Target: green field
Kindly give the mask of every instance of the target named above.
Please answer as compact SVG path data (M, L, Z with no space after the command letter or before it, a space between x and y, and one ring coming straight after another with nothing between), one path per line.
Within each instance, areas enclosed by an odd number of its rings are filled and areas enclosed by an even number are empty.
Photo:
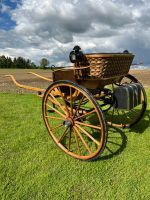
M150 156L150 125L149 121L150 115L150 105L143 119L135 126L131 129L109 129L107 147L102 156L96 162L82 162L70 157L57 148L49 136L44 124L42 117L41 99L31 94L4 94L0 93L0 159L0 200L27 200L31 199L43 200L47 199L52 200L108 200L149 200L150 198ZM147 90L148 98L148 103L150 100L150 90Z

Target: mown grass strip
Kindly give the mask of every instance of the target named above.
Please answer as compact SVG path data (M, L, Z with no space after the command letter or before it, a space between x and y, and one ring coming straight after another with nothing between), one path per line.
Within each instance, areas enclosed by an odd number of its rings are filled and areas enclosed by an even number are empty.
M146 200L150 199L150 193L149 188L150 182L149 175L150 161L149 157L150 135L150 127L149 123L150 109L149 105L146 113L143 119L135 126L131 129L109 129L107 148L105 150L101 158L94 162L81 162L70 157L56 147L49 135L46 129L42 118L41 99L33 95L4 94L0 94L0 184L0 199L19 199L23 200L34 199L53 199L60 200L75 199L98 200L102 199L109 200L117 199ZM150 90L147 90L148 96L148 105L150 101Z

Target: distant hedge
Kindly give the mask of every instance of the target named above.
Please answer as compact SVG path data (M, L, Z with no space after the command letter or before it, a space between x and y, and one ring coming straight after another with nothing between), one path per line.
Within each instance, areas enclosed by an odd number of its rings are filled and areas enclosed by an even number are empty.
M28 59L26 59L22 57L20 57L12 59L11 57L7 57L3 55L1 56L0 57L0 68L17 68L30 69L37 68L37 66L32 62Z

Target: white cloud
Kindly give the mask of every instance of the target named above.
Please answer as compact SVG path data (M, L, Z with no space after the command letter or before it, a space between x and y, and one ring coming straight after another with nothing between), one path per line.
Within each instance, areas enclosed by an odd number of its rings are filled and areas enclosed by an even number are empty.
M118 52L127 49L134 52L140 58L144 51L144 60L148 63L150 63L148 52L150 52L150 31L148 27L150 24L150 4L148 0L106 0L108 1L100 0L81 0L83 1L75 0L22 0L22 3L15 10L11 11L11 17L16 23L16 27L10 31L0 31L0 40L1 42L0 53L8 54L11 56L23 56L35 61L38 62L43 56L49 58L50 61L54 63L69 63L68 56L74 45L79 44L85 52L95 51L98 52Z
M0 3L1 4L0 7L0 12L2 13L9 12L10 11L10 7L5 5L6 4L1 3L3 4Z

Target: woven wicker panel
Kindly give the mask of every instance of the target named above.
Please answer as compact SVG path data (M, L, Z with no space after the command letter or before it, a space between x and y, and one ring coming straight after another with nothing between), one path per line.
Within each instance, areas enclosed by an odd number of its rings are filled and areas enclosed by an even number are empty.
M90 68L78 70L75 70L76 77L80 79L97 79L110 78L112 77L126 75L128 72L130 68L134 55L130 54L125 54L121 53L123 54L89 54L85 55L85 58L83 62L79 63L79 67L83 67L87 66Z

